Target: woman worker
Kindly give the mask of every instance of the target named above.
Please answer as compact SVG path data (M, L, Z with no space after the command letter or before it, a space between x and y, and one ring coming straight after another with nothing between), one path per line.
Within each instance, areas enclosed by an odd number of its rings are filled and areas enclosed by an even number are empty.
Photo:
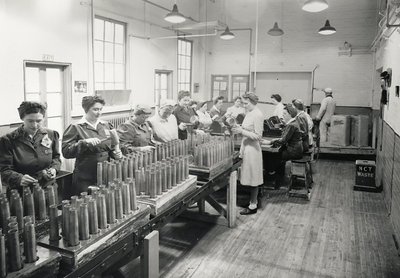
M263 173L262 152L260 144L263 130L263 113L257 108L258 98L254 93L248 93L242 96L244 106L247 111L247 113L241 127L237 126L232 129L233 133L238 133L243 135L240 151L240 154L243 160L242 167L242 171L240 181L242 185L251 187L250 203L248 207L241 211L240 214L245 215L257 213L257 206L258 186L263 184Z
M212 123L212 121L211 117L207 111L207 102L205 101L199 103L198 109L196 112L198 116L199 120L199 128L203 130L208 130Z
M193 128L197 128L198 122L198 118L195 111L189 106L190 100L190 92L188 91L179 91L178 96L178 104L175 108L174 112L173 113L175 116L177 120L178 126L178 137L182 140L187 139L188 136L187 127L192 124L194 125ZM195 123L193 123L195 118L196 119Z
M95 185L97 177L97 163L111 159L120 159L122 156L119 146L118 137L115 130L111 124L100 119L105 100L98 96L86 96L82 98L82 106L86 114L76 123L70 125L64 132L62 143L62 153L65 158L76 158L71 189L67 189L66 197L79 194L86 191L90 185Z
M284 110L284 114L283 114L285 122L287 123L283 131L282 138L274 139L270 141L264 139L264 143L282 146L281 151L281 157L279 165L276 170L276 187L278 188L282 185L284 176L285 168L286 161L293 159L302 159L303 153L302 138L303 134L300 128L299 123L296 117L299 111L291 104L287 104Z
M61 166L59 147L59 134L55 131L42 127L43 122L46 111L46 107L42 103L27 101L23 101L18 109L20 119L24 122L21 126L12 132L0 138L0 170L2 181L8 188L19 189L23 186L29 186L37 182L44 185L48 181L54 179Z
M245 115L245 109L242 105L242 98L239 96L237 96L234 100L234 105L228 108L224 116L227 117L225 118L231 117L236 119L238 115Z
M147 151L154 148L153 136L152 131L147 121L150 116L152 112L151 108L149 106L142 104L138 104L134 109L134 114L131 119L130 119L124 123L119 125L117 129L123 153L129 153L135 150Z

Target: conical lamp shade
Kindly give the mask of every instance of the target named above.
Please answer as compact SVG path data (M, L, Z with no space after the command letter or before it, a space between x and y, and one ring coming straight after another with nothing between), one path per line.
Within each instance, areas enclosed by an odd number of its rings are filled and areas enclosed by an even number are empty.
M307 0L302 7L303 10L309 12L319 12L324 10L327 9L329 5L328 4L326 0Z
M222 34L221 32L220 38L224 40L229 40L235 38L235 36L229 29L229 27L226 27L225 31Z
M181 23L185 21L186 19L180 12L179 14L178 8L176 4L174 4L173 9L173 10L164 17L165 20L172 23Z
M330 25L329 19L328 21L327 19L324 27L323 25L323 27L319 29L318 33L322 35L330 35L336 33L336 29Z
M268 34L272 36L280 36L284 34L284 31L281 29L279 27L277 22L275 22L273 28L268 31Z

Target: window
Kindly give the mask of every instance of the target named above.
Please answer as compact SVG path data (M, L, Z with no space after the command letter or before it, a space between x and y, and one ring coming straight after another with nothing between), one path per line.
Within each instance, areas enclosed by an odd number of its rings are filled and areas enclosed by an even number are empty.
M232 94L231 99L233 100L235 97L243 95L248 91L249 76L247 75L232 75L231 79L232 81Z
M95 80L95 90L121 90L125 89L125 59L125 47L126 43L125 39L126 35L126 24L109 19L96 16L94 26L94 46Z
M182 39L178 39L178 91L185 90L190 91L191 89L191 83L192 63L192 42L187 40Z
M214 99L219 96L223 96L225 101L228 101L228 90L229 76L227 75L211 75L212 95L212 99Z
M172 88L171 84L172 84L171 79L172 75L172 71L162 70L156 70L155 73L155 82L154 101L156 105L159 105L161 99L172 98Z

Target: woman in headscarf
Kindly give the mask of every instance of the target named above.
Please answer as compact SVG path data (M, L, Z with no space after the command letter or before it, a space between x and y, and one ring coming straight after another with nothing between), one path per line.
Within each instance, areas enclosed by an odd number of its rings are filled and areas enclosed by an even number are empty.
M62 142L62 153L65 158L76 158L72 186L66 189L67 193L65 198L73 195L77 195L88 190L89 185L95 185L97 176L97 163L111 159L120 159L122 154L119 148L119 142L117 134L115 130L111 124L100 119L105 100L98 96L85 96L82 100L82 107L86 114L76 123L70 125L64 132Z
M232 132L242 134L243 137L240 150L240 154L243 160L241 168L242 169L241 174L240 181L243 186L248 186L251 188L250 201L249 206L239 213L243 215L253 214L257 212L257 208L258 186L263 184L263 171L262 152L260 142L262 137L264 116L257 106L258 100L258 96L251 92L242 96L243 104L247 112L241 127L237 126L232 129Z
M42 127L46 111L46 107L42 103L27 101L23 101L18 109L20 118L24 123L14 131L0 138L0 171L3 184L11 188L20 189L24 186L30 186L34 183L46 184L50 180L55 179L56 174L60 169L59 135L58 132Z

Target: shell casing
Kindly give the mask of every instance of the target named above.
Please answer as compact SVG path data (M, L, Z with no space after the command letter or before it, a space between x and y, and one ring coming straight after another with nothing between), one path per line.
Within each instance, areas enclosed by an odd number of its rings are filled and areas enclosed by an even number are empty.
M166 185L167 189L171 189L172 187L172 178L171 169L171 165L172 164L168 163L166 165Z
M97 165L97 184L98 186L102 184L103 184L103 164L102 162L98 162Z
M38 259L37 254L37 247L36 240L35 227L33 223L29 222L25 224L24 231L24 248L25 262L28 263L32 263L36 261Z
M6 253L5 240L5 236L6 235L2 234L0 236L0 276L1 278L5 278L7 275L7 264Z
M74 195L75 196L71 196L70 199L71 200L70 203L72 207L76 207L77 199L78 201L79 197Z
M97 198L97 204L98 222L98 227L101 229L106 229L107 227L107 219L106 206L105 195L103 194L99 194Z
M127 162L128 174L128 176L126 177L133 178L134 178L135 171L134 167L134 163L133 158L129 158Z
M118 179L118 175L117 164L115 163L111 163L112 171L112 179L109 179L109 182L114 181L116 179Z
M128 160L124 159L123 161L122 159L122 181L126 181L126 180L128 177Z
M117 187L115 189L115 203L116 219L122 219L123 217L123 208L122 197L122 193L121 188Z
M35 223L34 222L34 217L32 216L24 216L23 219L24 225L29 222Z
M48 208L52 205L54 205L56 204L55 197L54 188L52 186L48 186L45 190L46 203L46 207Z
M89 230L90 234L97 234L98 232L98 218L97 211L96 200L94 199L90 199L88 202L89 223Z
M23 210L22 201L20 197L19 196L14 196L12 197L13 201L13 205L11 208L11 215L12 215L17 217L18 229L21 230L24 228L23 221Z
M25 192L24 195L23 203L24 211L24 215L29 215L33 216L34 219L35 217L35 211L33 195L31 193L29 189L29 192Z
M136 186L135 181L136 180L132 179L127 182L129 182L130 196L131 207L132 211L134 211L136 210L138 206L137 205Z
M69 233L68 242L70 246L74 246L79 245L79 229L78 210L75 208L77 207L71 207L69 210Z
M107 163L107 183L106 183L107 185L114 179L113 174L112 164L111 163Z
M161 195L163 191L162 188L162 183L161 179L162 181L161 168L159 167L157 167L155 171L155 177L156 189L156 193L157 195Z
M108 191L106 196L106 200L107 218L107 223L112 224L116 222L116 218L115 201L115 190L114 192L115 186L112 186Z
M102 164L102 184L108 184L108 176L107 178L108 170L108 163L107 161L103 161Z
M10 229L8 232L8 252L9 264L11 272L17 271L21 269L22 267L22 262L20 246L20 242L19 238L18 229L13 228L15 229Z
M39 189L41 190L38 190L38 204L37 202L38 211L37 218L40 220L45 220L47 217L47 211L46 204L45 193L43 189Z
M59 232L58 213L57 205L51 205L49 208L49 220L50 224L49 239L51 241L57 241L60 239Z
M116 162L117 175L117 179L120 180L122 180L123 176L122 170L122 166L120 162L118 162L120 161Z
M162 192L166 192L168 191L167 184L167 178L166 165L163 163L160 169L161 180L160 182L161 184L161 188Z
M71 207L71 205L64 200L63 202L62 211L62 237L68 241L69 229L69 211Z
M171 164L171 180L172 184L171 182L172 187L175 187L177 185L176 180L176 165L173 161Z
M123 183L121 187L122 193L122 198L123 214L127 215L130 214L131 210L130 189L128 184L127 183Z
M151 173L150 169L146 169L145 172L145 193L146 195L150 195L151 194L150 191L152 190L151 185L152 187L151 180Z
M155 198L156 196L156 179L155 172L153 171L151 171L149 181L149 194L150 198Z
M79 239L82 240L88 240L89 238L89 223L88 206L86 203L82 203L80 206L79 211Z

